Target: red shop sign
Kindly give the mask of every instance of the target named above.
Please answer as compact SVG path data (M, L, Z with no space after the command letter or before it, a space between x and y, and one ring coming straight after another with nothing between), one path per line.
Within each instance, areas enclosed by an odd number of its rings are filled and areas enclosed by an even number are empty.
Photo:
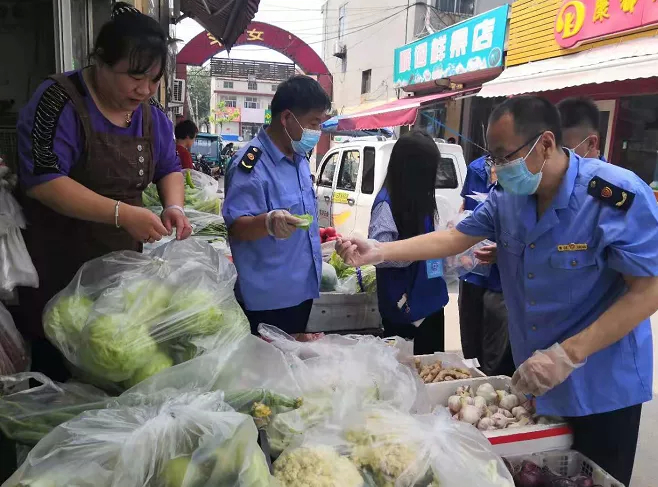
M658 23L658 2L654 0L565 0L557 14L554 29L554 37L559 46L563 48L572 48L582 43L613 36L653 25Z

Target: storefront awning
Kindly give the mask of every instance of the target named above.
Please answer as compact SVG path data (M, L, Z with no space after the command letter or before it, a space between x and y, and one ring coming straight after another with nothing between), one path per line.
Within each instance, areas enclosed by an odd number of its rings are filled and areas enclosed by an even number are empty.
M235 43L238 38L253 19L258 9L260 0L181 0L181 11L186 15L194 19L229 50Z
M480 88L475 88L459 91L452 91L423 96L404 98L353 114L335 117L330 120L331 124L325 123L327 127L322 127L326 130L331 126L337 131L369 130L400 126L413 125L418 115L418 109L428 104L478 90Z
M534 62L508 68L497 78L484 84L477 96L484 97L499 97L563 89L569 87L634 79L647 78L658 76L658 37L653 36L599 47L566 56Z

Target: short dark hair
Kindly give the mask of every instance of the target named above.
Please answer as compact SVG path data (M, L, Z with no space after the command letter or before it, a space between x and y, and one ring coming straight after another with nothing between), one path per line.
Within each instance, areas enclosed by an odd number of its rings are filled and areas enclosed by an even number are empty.
M190 120L184 120L175 125L175 136L177 140L183 140L187 138L193 138L197 135L199 131L195 123Z
M585 97L570 97L558 103L557 107L560 113L562 128L567 129L578 127L584 127L598 133L600 116L598 108L592 99Z
M493 123L497 121L505 115L510 114L513 118L515 132L525 138L529 138L544 131L550 131L554 134L557 146L560 146L562 139L562 132L559 113L556 107L550 102L544 98L536 96L525 95L507 99L495 108L489 118L489 124Z
M300 75L296 75L281 83L278 87L271 104L271 110L273 118L281 113L285 110L289 110L298 115L302 115L314 110L328 111L331 107L331 101L328 95L316 80L307 76Z
M111 19L102 26L96 39L90 58L97 59L110 66L114 66L122 59L129 59L129 74L144 75L156 62L160 62L160 72L155 76L158 80L162 77L166 70L168 54L168 36L157 21L149 16L141 13L136 8L125 2L116 2L112 9Z

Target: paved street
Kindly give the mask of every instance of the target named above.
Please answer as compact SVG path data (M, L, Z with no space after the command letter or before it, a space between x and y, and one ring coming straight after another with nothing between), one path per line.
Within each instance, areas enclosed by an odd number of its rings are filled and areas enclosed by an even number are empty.
M658 472L655 468L658 464L658 401L653 401L644 405L643 410L640 437L631 487L653 487L658 486ZM450 286L450 301L446 308L446 350L453 351L460 351L460 340L457 301L457 286ZM658 333L658 313L652 318L652 325L654 333L654 350L656 350ZM654 391L658 391L658 365L654 359Z

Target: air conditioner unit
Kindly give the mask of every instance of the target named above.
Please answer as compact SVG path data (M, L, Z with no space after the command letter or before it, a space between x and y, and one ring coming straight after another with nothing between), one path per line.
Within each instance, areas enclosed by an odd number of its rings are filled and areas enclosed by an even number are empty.
M177 103L184 103L185 97L185 80L179 79L174 79L172 88L172 102Z
M173 108L173 113L176 115L184 115L184 107L182 106L176 106L174 107Z
M347 49L346 45L343 42L337 41L334 44L333 52L333 56L342 59L346 57Z

